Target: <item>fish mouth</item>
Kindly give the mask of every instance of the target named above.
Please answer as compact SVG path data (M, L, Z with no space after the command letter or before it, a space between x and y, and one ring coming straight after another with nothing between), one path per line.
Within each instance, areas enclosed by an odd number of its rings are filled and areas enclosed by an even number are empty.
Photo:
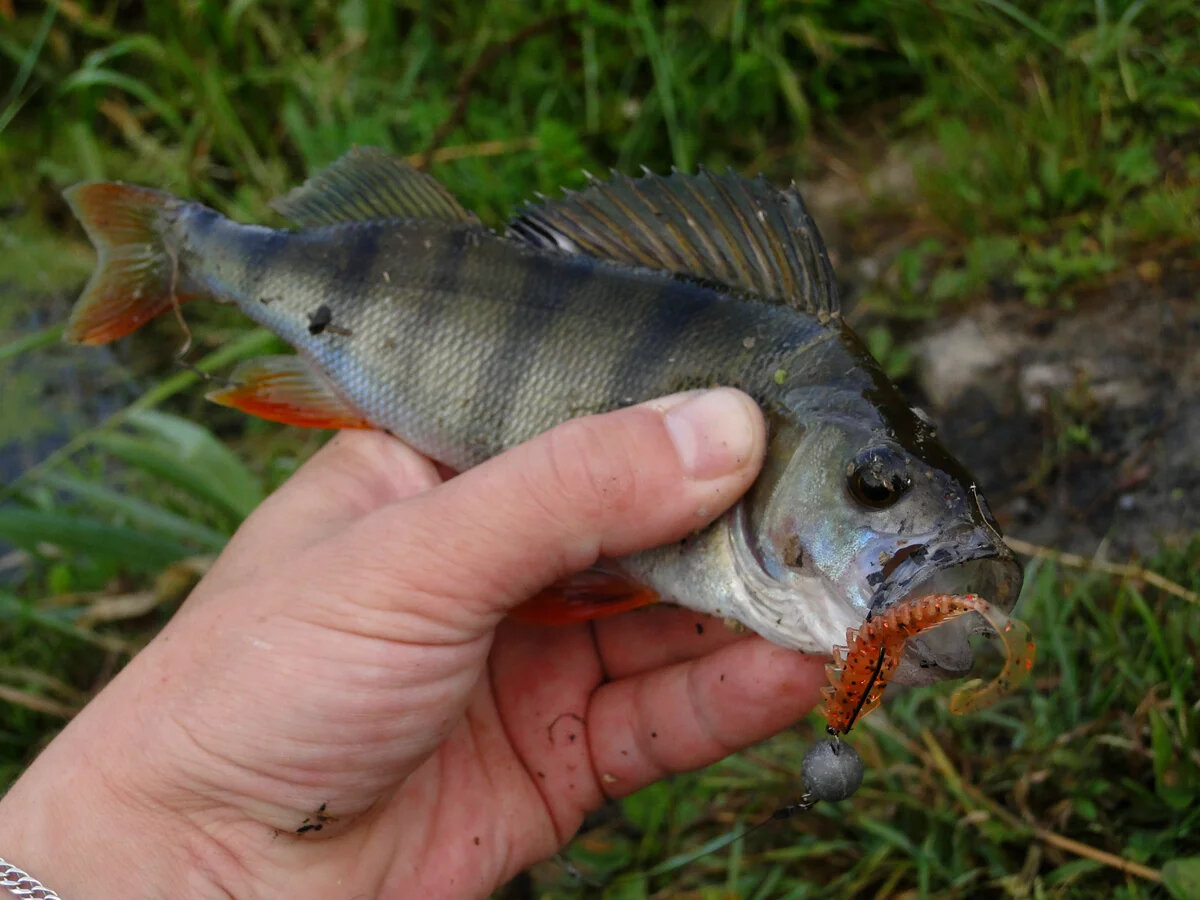
M926 545L923 552L909 552L872 598L872 612L879 612L910 599L938 593L962 595L967 593L976 594L1007 613L1015 605L1023 580L1022 568L1006 545L989 537L982 538L975 534L947 540L935 546ZM992 631L979 613L968 613L942 623L908 640L904 655L892 681L899 684L920 685L962 677L970 671L974 663L974 653L970 643L970 637Z

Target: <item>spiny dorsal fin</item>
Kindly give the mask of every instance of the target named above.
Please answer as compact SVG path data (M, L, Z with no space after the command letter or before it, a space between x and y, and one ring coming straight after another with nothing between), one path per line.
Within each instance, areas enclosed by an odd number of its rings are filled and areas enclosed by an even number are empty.
M824 318L839 313L836 283L824 244L794 185L781 191L761 177L751 180L730 172L720 176L703 169L695 176L676 172L664 177L648 173L637 180L618 174L609 182L595 182L585 190L528 207L508 225L508 235L537 247L589 255L719 282Z
M393 218L414 219L421 218L452 222L479 222L448 191L431 176L416 169L401 158L375 147L355 147L323 170L309 178L304 184L271 202L275 210L302 227L317 227L353 221Z

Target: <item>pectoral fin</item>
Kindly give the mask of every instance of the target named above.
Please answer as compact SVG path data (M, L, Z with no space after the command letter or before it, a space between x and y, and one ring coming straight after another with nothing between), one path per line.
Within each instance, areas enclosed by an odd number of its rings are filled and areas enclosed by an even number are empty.
M519 621L544 625L569 625L614 615L658 602L658 595L651 589L633 581L610 565L600 563L585 571L565 578L546 588L513 610L510 615Z
M372 428L361 414L338 395L328 380L299 356L270 356L242 362L232 373L232 385L207 393L207 399L268 420L294 425L323 428Z

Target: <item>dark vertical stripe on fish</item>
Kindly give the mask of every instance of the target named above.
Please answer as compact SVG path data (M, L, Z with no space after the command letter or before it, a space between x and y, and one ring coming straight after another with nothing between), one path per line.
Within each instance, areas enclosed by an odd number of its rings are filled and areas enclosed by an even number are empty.
M269 229L263 229L254 235L254 239L248 242L249 251L245 261L246 271L244 275L246 296L255 299L260 298L262 285L265 279L273 275L275 261L293 244L291 232Z
M371 223L356 223L349 227L348 239L341 249L342 257L331 273L336 281L328 295L333 298L358 298L366 296L374 271L382 229Z
M653 314L642 325L638 339L627 347L625 353L617 358L612 385L616 395L613 399L621 403L649 399L649 394L666 387L661 374L671 365L670 360L686 352L686 338L693 324L710 310L717 299L713 292L685 282L671 281L661 287L653 305Z
M500 440L522 390L541 342L569 299L579 300L593 280L594 262L588 257L571 257L571 265L556 267L553 272L541 259L527 259L519 296L509 312L503 335L494 346L479 374L470 409L474 421L491 421L495 426L489 430L496 436L496 446L488 448L489 456L501 450Z
M223 219L216 211L197 203L187 204L186 211L186 217L188 237L197 241L207 238L216 224Z
M433 294L444 294L456 297L460 286L470 234L468 228L455 228L437 236L426 253L432 260L432 264L429 268L428 287ZM426 303L431 316L428 321L431 325L444 308L442 303ZM413 254L419 253L418 248L413 248Z
M421 267L427 274L420 280L416 291L403 293L403 301L408 308L404 319L412 323L413 335L395 335L400 346L405 348L401 354L399 379L408 392L415 408L437 409L443 388L436 371L438 354L442 346L439 340L452 316L460 315L464 300L459 295L465 253L469 238L468 229L460 228L446 231L429 240L427 249L418 233L410 237L406 257L417 260L423 253L429 261ZM403 272L405 257L382 269L390 273L387 282L399 296L403 284L411 278Z

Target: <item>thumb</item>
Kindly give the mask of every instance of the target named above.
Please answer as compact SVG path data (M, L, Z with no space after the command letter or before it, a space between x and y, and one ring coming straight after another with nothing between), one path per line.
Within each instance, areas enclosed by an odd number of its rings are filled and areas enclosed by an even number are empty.
M750 397L734 389L721 388L674 395L611 413L571 420L425 493L391 505L362 521L347 538L346 550L375 554L374 562L361 561L371 574L359 590L375 594L370 603L417 613L472 633L488 631L506 611L558 578L585 568L602 556L620 556L676 540L712 521L746 491L759 471L766 441L762 415ZM392 578L381 578L380 549L386 547Z

